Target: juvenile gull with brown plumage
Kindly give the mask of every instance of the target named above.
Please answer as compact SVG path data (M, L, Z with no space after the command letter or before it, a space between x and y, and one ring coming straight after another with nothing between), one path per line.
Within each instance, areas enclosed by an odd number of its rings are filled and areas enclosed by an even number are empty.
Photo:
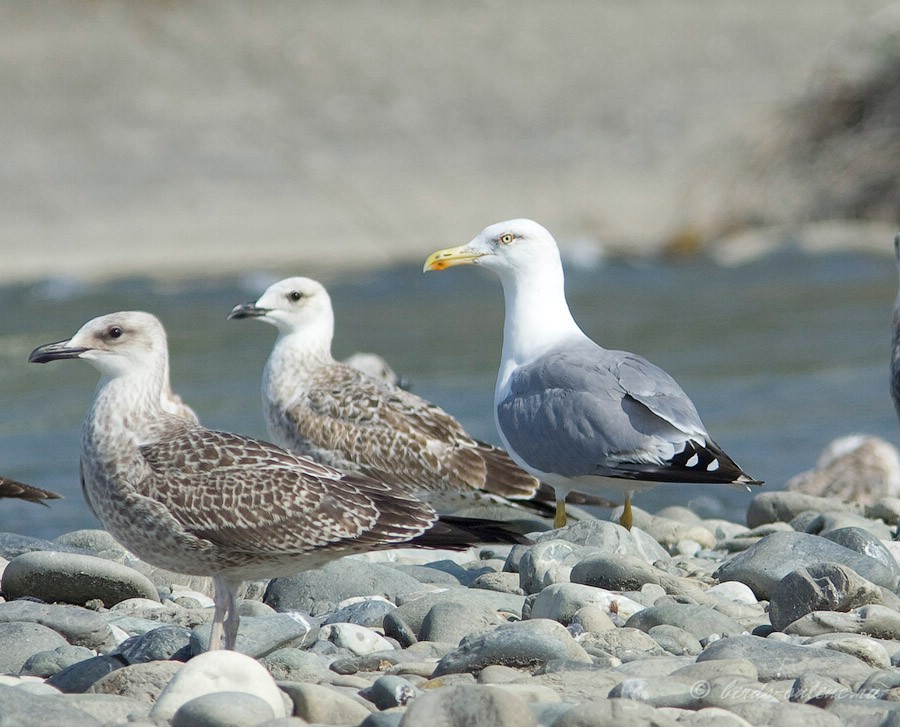
M336 557L367 550L414 545L426 547L466 547L480 541L519 542L523 539L490 522L459 519L442 523L430 506L401 491L370 478L348 474L262 441L231 433L213 431L164 411L161 402L168 356L165 331L158 319L146 312L112 313L89 321L70 339L40 346L28 358L37 364L60 359L84 359L100 371L101 378L82 430L81 465L84 491L88 502L107 530L129 550L153 565L182 573L212 576L215 584L215 608L210 648L218 648L224 632L226 648L234 648L239 621L235 600L242 581L288 574L319 566Z
M332 358L331 347L334 330L334 315L330 297L322 284L305 277L292 277L271 285L255 303L236 305L228 318L256 318L276 326L279 334L264 369L262 387L264 414L269 435L281 446L342 469L359 472L385 482L413 488L414 493L442 510L460 506L465 498L498 496L515 500L532 499L540 482L515 464L502 449L473 439L454 418L437 406L401 388L373 378Z
M691 400L669 374L636 354L603 349L584 334L571 315L565 296L563 270L556 242L547 230L531 220L517 219L490 225L466 245L437 251L425 261L425 272L463 264L483 265L498 274L504 291L505 315L501 361L495 391L495 417L501 439L512 457L525 469L557 489L557 526L565 522L565 494L570 490L592 491L599 487L615 487L625 492L625 506L620 522L631 529L631 491L669 482L734 484L743 486L762 483L752 479L710 438Z

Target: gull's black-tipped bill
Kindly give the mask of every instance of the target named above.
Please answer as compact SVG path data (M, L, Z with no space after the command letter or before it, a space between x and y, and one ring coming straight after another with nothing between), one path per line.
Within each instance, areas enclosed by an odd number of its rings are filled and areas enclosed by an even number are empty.
M252 303L237 304L232 308L227 317L228 320L262 317L269 313L271 309L260 307Z
M56 360L70 359L74 359L79 357L89 349L82 347L75 347L69 346L69 339L46 344L37 347L29 354L28 361L31 363L45 363Z

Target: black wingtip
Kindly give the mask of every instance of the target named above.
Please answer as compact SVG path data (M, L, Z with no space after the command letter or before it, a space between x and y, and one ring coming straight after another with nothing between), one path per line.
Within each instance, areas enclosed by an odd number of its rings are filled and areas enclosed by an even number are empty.
M473 546L489 544L532 544L532 540L522 533L517 531L514 524L478 518L442 515L427 531L409 542L416 547L455 549L462 550Z

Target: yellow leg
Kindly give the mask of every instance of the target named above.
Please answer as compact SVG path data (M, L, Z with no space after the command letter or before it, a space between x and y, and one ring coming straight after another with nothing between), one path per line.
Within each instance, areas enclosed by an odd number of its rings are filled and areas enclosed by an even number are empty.
M619 520L620 525L621 525L630 531L633 524L633 516L631 504L631 492L625 493L625 498L623 512Z
M566 525L567 519L565 504L565 497L561 499L557 498L554 522L554 527L558 529Z

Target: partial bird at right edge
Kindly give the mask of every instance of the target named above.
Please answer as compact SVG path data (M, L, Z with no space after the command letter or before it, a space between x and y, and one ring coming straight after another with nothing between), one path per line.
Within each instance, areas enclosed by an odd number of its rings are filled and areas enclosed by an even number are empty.
M894 307L892 325L893 331L892 344L890 387L892 399L898 415L900 417L900 293L899 291ZM898 273L900 273L900 232L894 237L894 247L896 263L898 268Z
M669 374L636 354L604 349L587 337L573 319L565 298L563 270L556 242L547 230L532 220L519 219L492 224L466 245L436 251L425 261L425 272L463 264L482 265L496 272L502 283L506 308L501 359L495 391L495 419L504 447L519 465L553 487L557 494L556 527L566 524L565 497L570 490L592 492L601 487L614 487L625 492L625 501L620 523L629 530L632 525L631 492L664 483L730 484L744 486L763 484L747 475L709 436L691 400Z

